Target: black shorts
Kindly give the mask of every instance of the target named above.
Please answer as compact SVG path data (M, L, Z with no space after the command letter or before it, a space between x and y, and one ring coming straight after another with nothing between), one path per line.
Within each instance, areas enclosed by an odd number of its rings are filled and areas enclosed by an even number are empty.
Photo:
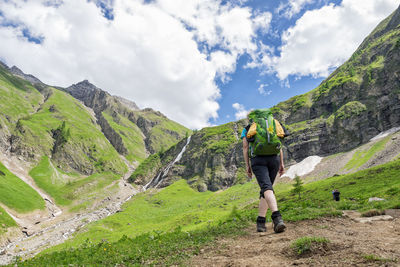
M267 156L256 156L253 158L251 158L251 166L252 170L256 177L258 183L260 187L260 198L264 196L264 192L268 190L273 190L273 184L279 170L280 164L280 155L269 155Z

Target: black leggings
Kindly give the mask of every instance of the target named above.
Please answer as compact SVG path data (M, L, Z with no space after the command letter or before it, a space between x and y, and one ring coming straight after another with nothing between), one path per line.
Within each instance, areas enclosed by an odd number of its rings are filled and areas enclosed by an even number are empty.
M256 177L258 183L260 187L260 198L264 198L264 192L268 190L273 190L273 184L279 170L280 164L280 159L279 155L269 155L267 156L256 156L253 158L251 158L251 166L252 170Z

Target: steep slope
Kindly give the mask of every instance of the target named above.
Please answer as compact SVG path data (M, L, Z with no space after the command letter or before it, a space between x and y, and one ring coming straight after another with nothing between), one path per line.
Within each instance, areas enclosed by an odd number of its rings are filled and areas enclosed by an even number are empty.
M350 59L335 71L315 89L305 94L294 97L271 108L276 117L286 125L291 134L285 141L284 157L287 167L311 155L325 156L350 150L367 142L373 137L386 130L400 126L400 50L400 9L397 9L394 13L378 25L374 31L367 37ZM180 161L162 175L164 180L159 186L165 186L178 179L182 178L187 179L190 184L201 191L208 189L213 191L228 187L238 182L246 180L240 141L235 137L247 123L245 119L237 122L215 127L206 128L193 134L192 139ZM173 148L162 154L155 155L144 162L131 177L131 181L144 185L166 170L169 163L179 153L179 149ZM184 141L180 141L179 147L183 146Z
M310 155L325 155L348 150L366 142L371 138L379 133L400 125L400 68L398 63L400 59L400 9L397 9L394 13L378 25L374 31L366 38L350 59L335 71L315 89L303 95L296 96L275 106L274 110L277 117L286 124L293 134L286 140L289 158L298 161Z
M186 147L181 159L175 163L171 168L169 166L181 151L187 142L187 140L183 140L173 147L163 153L159 153L151 156L144 161L131 176L130 181L138 184L145 185L162 173L161 181L159 181L159 186L164 187L180 179L186 179L190 185L200 191L224 189L233 185L247 181L244 166L242 151L242 143L239 137L243 128L246 124L245 120L228 123L220 126L204 128L193 133L189 142Z
M41 106L40 110L33 114L25 117L18 120L15 130L11 138L11 151L19 154L23 154L38 162L44 156L51 156L53 161L65 171L77 171L84 174L91 174L95 172L110 170L118 174L123 174L126 170L125 165L115 150L104 136L99 128L96 127L91 116L86 110L83 105L69 95L63 92L53 88L48 88L49 92L46 100Z
M0 146L5 150L9 149L9 139L17 121L21 118L35 112L40 106L40 105L44 100L44 96L29 82L14 76L9 71L8 67L3 64L0 64L0 139Z
M170 120L162 114L151 109L140 110L135 103L119 97L113 96L102 90L85 80L85 81L73 85L65 89L69 93L76 98L80 100L88 107L94 110L98 122L101 127L104 134L119 153L124 155L130 160L141 161L151 154L168 148L183 138L190 130L177 123Z

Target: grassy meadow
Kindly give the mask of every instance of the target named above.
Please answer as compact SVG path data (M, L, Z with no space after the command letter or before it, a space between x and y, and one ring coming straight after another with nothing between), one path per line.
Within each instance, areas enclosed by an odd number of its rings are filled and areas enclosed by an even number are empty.
M72 173L66 173L52 164L50 159L46 156L44 156L37 166L32 169L29 174L35 180L36 184L52 197L53 197L57 205L66 206L70 205L74 212L75 211L84 208L90 204L90 202L85 202L85 200L93 198L101 194L102 189L114 181L119 179L121 177L114 173L110 172L96 173L86 177ZM83 201L86 205L81 205Z
M9 208L21 213L26 213L38 209L45 209L45 203L42 197L33 189L19 178L12 173L0 162L0 202Z
M107 218L91 224L85 229L76 234L74 238L63 244L43 252L34 258L23 262L18 261L18 266L69 265L104 265L113 266L120 264L124 266L155 265L166 265L179 264L192 255L199 253L201 247L222 236L243 234L242 229L255 221L257 215L258 187L254 180L242 185L237 185L224 191L199 193L193 190L182 180L158 192L150 191L138 195L124 205L123 211ZM340 216L343 210L353 209L367 211L372 209L383 210L389 208L400 208L400 159L386 164L347 175L333 177L323 180L305 184L300 198L291 192L292 184L277 184L275 188L281 213L286 221L294 221L317 218L323 216ZM333 201L331 191L337 188L341 193L341 202ZM384 201L368 202L369 197L382 197Z

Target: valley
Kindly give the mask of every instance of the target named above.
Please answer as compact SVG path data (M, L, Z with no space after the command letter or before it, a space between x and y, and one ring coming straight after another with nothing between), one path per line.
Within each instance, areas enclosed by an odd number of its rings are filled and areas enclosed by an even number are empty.
M120 266L152 265L235 266L258 266L267 261L273 261L275 266L296 265L382 265L395 266L400 260L399 248L400 171L400 16L400 7L372 31L348 60L334 71L317 87L304 94L293 97L270 108L273 114L291 133L284 141L283 154L287 173L276 180L274 187L281 212L288 225L288 231L279 235L272 234L268 212L268 232L264 234L254 233L254 222L257 215L259 188L255 178L247 178L240 136L243 128L250 123L246 118L200 129L189 129L151 108L140 108L135 102L111 94L86 80L64 87L49 85L15 67L0 62L0 264L24 266L91 265ZM294 241L302 242L308 238L318 243L305 257L296 254ZM293 180L298 175L303 183L300 194L293 191ZM341 193L341 201L333 201L331 192L337 188Z

